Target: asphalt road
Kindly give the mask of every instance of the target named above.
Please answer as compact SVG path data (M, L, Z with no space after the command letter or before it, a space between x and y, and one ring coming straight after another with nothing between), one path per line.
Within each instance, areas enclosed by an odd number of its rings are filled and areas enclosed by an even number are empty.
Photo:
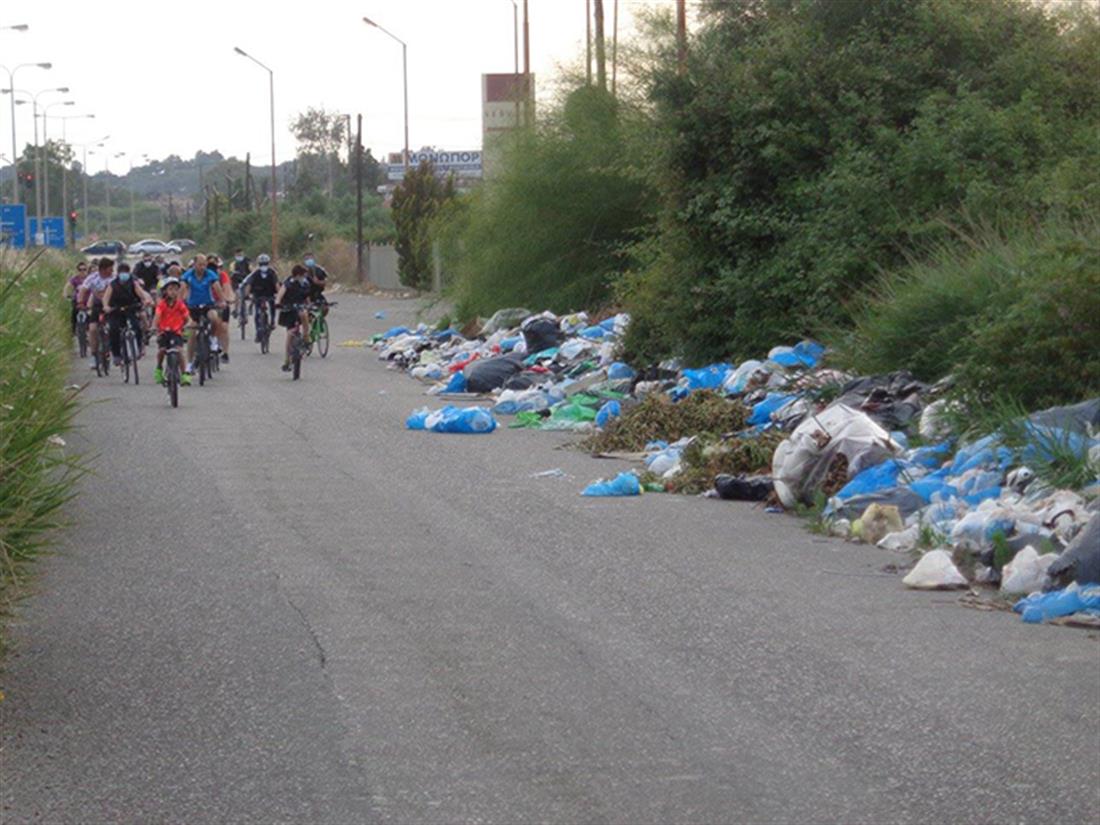
M1100 641L1085 631L1022 625L1015 616L964 609L953 594L908 593L883 567L897 557L809 534L797 520L741 505L654 494L631 500L582 500L582 485L619 467L562 448L567 436L504 430L483 438L413 433L402 428L406 414L426 401L418 384L383 367L370 350L334 347L327 362L309 359L297 384L278 371L277 357L237 343L232 362L209 387L187 389L174 412L161 388L94 379L72 448L99 453L59 553L42 564L39 589L20 614L3 683L0 795L3 823L716 822L1095 822L1100 806ZM334 340L360 339L413 315L415 304L344 296L333 314ZM568 477L532 477L558 467Z

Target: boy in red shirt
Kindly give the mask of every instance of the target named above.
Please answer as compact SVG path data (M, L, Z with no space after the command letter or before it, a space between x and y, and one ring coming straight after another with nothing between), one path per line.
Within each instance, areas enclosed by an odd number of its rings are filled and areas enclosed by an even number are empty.
M183 330L190 320L190 313L186 304L179 300L180 280L171 272L179 267L173 267L169 275L160 285L161 298L155 309L155 323L158 335L158 348L157 363L154 373L154 381L159 384L163 383L163 363L169 347L181 345ZM182 372L180 381L182 385L190 385L190 375Z

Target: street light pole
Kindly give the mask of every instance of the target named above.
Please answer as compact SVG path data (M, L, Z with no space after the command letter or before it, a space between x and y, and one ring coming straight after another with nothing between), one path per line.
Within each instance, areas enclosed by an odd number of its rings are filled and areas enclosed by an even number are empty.
M71 106L75 105L74 101L59 101L49 104L44 107L42 116L43 128L43 142L45 150L45 157L43 181L44 201L45 201L44 212L48 214L50 209L49 172L50 160L48 130L48 116L49 109L59 105L64 106Z
M278 252L277 186L276 167L275 128L273 70L257 59L238 47L234 47L235 52L257 64L269 74L269 99L271 143L271 202L272 206L271 221L271 232L272 242L271 255L277 259Z
M409 119L408 96L407 49L407 44L391 32L367 17L362 17L363 21L369 25L380 30L402 46L404 106L404 149L403 166L406 177L409 169Z
M5 66L0 66L8 75L9 80L8 93L10 97L12 126L12 162L15 173L13 177L13 204L21 203L18 176L18 156L16 136L14 76L20 68L29 67L37 67L50 70L52 63L44 62L41 63L29 63L19 64L10 70ZM14 26L11 28L26 32L27 26ZM25 214L24 227L25 244L28 221Z

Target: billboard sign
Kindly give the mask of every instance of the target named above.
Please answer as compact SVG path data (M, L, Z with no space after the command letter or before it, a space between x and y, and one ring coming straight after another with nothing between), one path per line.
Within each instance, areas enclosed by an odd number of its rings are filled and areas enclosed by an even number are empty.
M482 152L478 150L462 150L458 151L424 149L409 153L409 168L415 168L425 161L430 162L438 174L445 175L452 173L459 178L480 178L482 174ZM404 179L404 167L401 153L394 153L389 156L387 167L387 178L392 181L399 181Z
M64 249L66 245L65 226L65 219L61 217L43 217L41 235L38 226L37 218L31 217L30 222L31 237L36 240L36 244L51 247Z
M18 248L24 248L26 244L26 204L5 204L0 207L0 245Z

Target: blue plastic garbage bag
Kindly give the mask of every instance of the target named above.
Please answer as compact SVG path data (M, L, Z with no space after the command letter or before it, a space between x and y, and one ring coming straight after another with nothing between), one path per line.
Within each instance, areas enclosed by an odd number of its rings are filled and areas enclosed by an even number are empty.
M579 336L588 340L602 340L608 336L608 331L601 326L591 326L580 330L578 334Z
M618 380L633 379L637 374L635 370L625 363L619 362L614 362L608 369L608 378L611 380Z
M497 422L488 410L480 407L461 408L450 405L434 412L425 408L415 411L406 421L407 428L413 430L430 430L436 433L472 434L489 434L497 428Z
M412 332L407 326L396 326L386 331L382 336L383 340L387 340Z
M768 393L764 400L754 405L752 414L747 421L748 425L756 426L769 424L771 420L771 414L780 409L791 401L797 399L799 396L779 393Z
M515 336L513 337L505 338L500 341L501 352L505 353L513 351L523 339L522 336Z
M426 420L432 411L425 407L415 411L407 418L406 423L407 429L421 431L426 430Z
M949 441L938 445L927 446L918 448L910 452L907 457L909 462L917 466L929 469L940 467L950 456L952 445Z
M806 367L814 367L819 363L825 352L825 347L819 343L811 341L802 341L794 347L794 353L802 362Z
M999 486L983 489L967 495L962 495L962 500L971 506L976 507L986 500L999 498L1002 492L1002 488Z
M896 459L890 459L886 461L862 471L853 478L837 493L837 497L843 500L857 496L894 488L899 486L899 478L904 473L905 465Z
M686 369L682 371L682 378L689 390L714 390L720 388L731 369L731 365L724 363L717 363L698 369Z
M467 389L467 380L464 372L459 371L453 374L444 391L446 393L465 393Z
M431 338L436 341L443 342L449 341L449 340L460 333L452 327L447 329L438 331L431 333Z
M677 386L669 390L668 394L673 401L680 401L687 397L691 394L691 390L686 387Z
M601 407L598 412L596 418L596 425L601 429L605 429L612 419L617 418L621 415L621 405L619 401L615 400L610 400Z
M641 486L638 478L633 472L622 472L615 479L598 481L590 485L582 492L582 496L591 497L616 497L637 496L641 494Z
M1040 623L1086 611L1093 612L1100 612L1100 586L1072 586L1065 589L1042 593L1034 593L1019 601L1014 606L1014 611L1021 614L1024 622L1031 623Z
M923 498L925 502L931 503L934 495L939 494L940 500L946 500L958 495L957 489L946 481L949 470L945 468L911 483L908 487Z
M616 324L617 316L613 316L606 319L599 324L605 331L610 332L614 332Z

